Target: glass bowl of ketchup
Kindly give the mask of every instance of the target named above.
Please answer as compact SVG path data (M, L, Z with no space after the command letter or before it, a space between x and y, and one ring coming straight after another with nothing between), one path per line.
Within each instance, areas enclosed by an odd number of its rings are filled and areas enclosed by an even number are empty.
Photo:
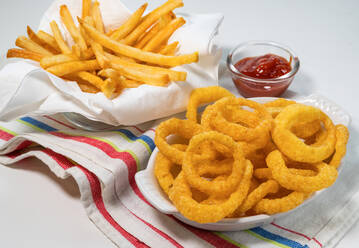
M233 81L240 94L245 97L277 97L284 93L291 83L300 66L300 63L298 58L290 48L272 41L250 41L239 45L232 50L227 57L227 65L229 70L230 70Z

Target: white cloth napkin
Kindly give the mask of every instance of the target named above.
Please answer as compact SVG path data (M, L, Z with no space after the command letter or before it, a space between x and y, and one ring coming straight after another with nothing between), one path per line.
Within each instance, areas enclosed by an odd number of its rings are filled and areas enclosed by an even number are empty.
M81 114L90 119L99 121L114 125L131 125L145 122L174 114L184 110L190 93L195 88L218 84L218 66L222 51L215 45L214 40L223 18L223 14L206 14L196 15L184 14L187 23L174 33L170 41L180 41L179 54L199 51L199 62L177 67L172 69L184 71L188 73L186 82L171 82L168 87L157 87L145 85L132 89L127 89L118 97L112 100L107 99L102 93L92 94L82 92L75 82L67 82L41 69L38 63L26 60L8 63L0 72L0 81L3 85L0 89L0 95L3 100L0 104L0 120L7 121L23 116L25 113L34 116L64 112L73 112ZM59 6L66 3L74 17L81 15L81 0L56 0L45 13L38 28L50 33L49 23L53 20L57 22L67 41L71 44L73 41L60 20ZM107 29L117 27L126 20L130 14L129 10L118 0L100 0L100 6ZM156 7L150 4L150 8Z

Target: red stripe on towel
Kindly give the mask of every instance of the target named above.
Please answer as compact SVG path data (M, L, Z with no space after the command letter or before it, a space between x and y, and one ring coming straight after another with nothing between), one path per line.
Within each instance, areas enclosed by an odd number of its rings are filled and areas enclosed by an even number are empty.
M89 171L85 168L79 165L75 165L85 174L89 182L94 203L99 211L106 220L123 236L136 247L149 247L144 243L139 240L120 226L112 217L106 209L102 198L101 191L101 186L99 181L97 177L93 173ZM45 149L43 152L45 153L55 160L59 165L65 169L67 169L76 166L70 162L67 158L48 149Z
M291 230L287 228L281 226L273 222L270 224L278 228L289 232L303 237L307 239L307 240L311 240L309 237L304 234L298 232L293 230Z

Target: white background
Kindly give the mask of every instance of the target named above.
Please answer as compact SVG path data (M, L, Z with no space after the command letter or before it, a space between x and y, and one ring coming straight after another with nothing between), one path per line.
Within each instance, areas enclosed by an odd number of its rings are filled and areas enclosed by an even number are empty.
M319 93L335 101L353 116L352 128L357 130L359 122L359 103L358 99L359 81L359 0L335 1L324 0L320 1L300 0L293 1L235 0L184 0L186 6L180 11L196 13L221 12L226 17L220 29L219 41L224 50L224 56L236 44L249 40L273 40L287 45L295 51L301 60L301 68L286 96ZM79 200L79 192L73 179L61 180L52 175L45 165L36 160L26 160L11 168L0 165L0 247L113 247L112 243L88 220ZM0 54L5 53L8 48L13 47L16 37L26 32L26 24L36 29L41 16L50 4L52 0L2 0L0 7ZM358 247L359 239L359 224L356 224L338 245L338 247ZM123 0L132 11L144 1L136 0ZM151 0L150 9L164 1Z

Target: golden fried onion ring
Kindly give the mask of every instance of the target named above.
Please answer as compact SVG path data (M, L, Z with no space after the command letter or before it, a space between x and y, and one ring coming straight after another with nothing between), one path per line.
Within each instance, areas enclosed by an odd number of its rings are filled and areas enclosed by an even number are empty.
M223 195L228 194L237 186L240 181L246 164L245 159L240 146L230 137L215 131L211 131L207 132L201 133L192 138L186 151L183 161L182 168L186 178L186 180L192 187L197 189L205 193L210 194L219 194ZM229 175L225 181L209 181L206 179L201 177L196 168L195 162L193 158L196 153L198 145L206 141L213 141L220 144L224 145L230 149L233 153L233 161L231 174Z
M221 160L205 160L201 161L196 164L196 169L198 174L200 175L204 175L212 177L223 175L227 175L227 176L232 172L233 160L234 159L228 158L227 159Z
M316 120L317 121L298 123L299 124L293 126L292 131L297 137L305 139L313 135L321 128L321 124L320 121ZM276 100L262 104L266 107L267 110L272 116L274 118L286 107L293 104L296 104L296 102L291 100L281 98Z
M265 198L261 200L257 203L253 209L258 214L262 213L269 214L274 214L288 211L295 208L301 204L306 198L309 195L304 193L295 191L284 197L275 199L267 199Z
M234 97L234 95L229 91L221 87L217 86L209 86L211 87L200 88L193 90L190 97L187 107L187 111L186 116L187 119L192 121L197 122L197 109L199 106L203 104L207 104L218 100L224 97L226 97L230 96Z
M181 172L175 180L172 189L170 190L169 197L181 214L185 217L193 221L200 223L205 223L216 222L224 218L233 212L243 201L247 196L251 181L253 171L253 167L251 163L247 160L242 180L240 182L233 193L229 197L225 202L218 204L214 205L204 204L199 203L193 199L190 187L186 180L183 172Z
M275 193L277 192L279 188L279 184L274 180L269 180L261 184L250 193L249 193L247 197L243 203L236 211L240 214L244 214L246 212L259 202L261 200L268 194L271 193Z
M340 164L340 163L346 152L346 145L348 141L349 137L349 135L348 128L345 126L340 124L336 126L336 139L337 139L335 147L335 152L330 162L329 161L329 165L333 166L336 168L338 168Z
M264 106L274 119L280 112L281 112L283 108L296 103L295 101L289 100L282 98L280 98L273 101L269 102L263 104Z
M294 161L312 163L317 163L329 157L334 151L336 139L335 134L335 127L330 118L317 108L300 104L292 104L283 109L274 120L274 127L272 131L272 136L273 140L281 152ZM317 146L311 146L306 144L294 134L290 131L292 127L295 123L298 123L304 119L308 121L321 120L328 133L324 143Z
M159 151L156 157L155 164L155 175L161 187L166 194L168 194L170 188L172 187L174 179L172 174L171 172L171 168L175 164L166 157ZM181 151L185 151L187 147L187 145L178 144L174 144L172 147Z
M272 173L270 169L268 168L259 168L254 170L254 177L258 178L259 179L265 179L270 180L268 179L273 179ZM317 172L309 169L304 169L288 168L289 172L294 175L307 176L314 176L318 173Z
M247 99L239 98L228 97L222 99L218 101L213 105L217 108L217 113L213 120L213 125L217 131L221 132L227 135L232 137L235 141L244 141L249 142L255 140L256 142L260 139L264 139L264 143L263 148L269 140L269 131L271 128L272 117L261 104ZM258 114L260 119L260 123L254 128L246 127L242 125L228 121L223 113L225 110L226 106L229 106L232 105L240 107L244 106L249 107L255 110Z
M296 102L292 100L288 100L283 98L280 98L276 99L276 100L264 103L263 106L267 107L265 108L272 107L279 107L283 108L288 106L292 104L296 104Z
M158 148L161 152L163 154L174 163L178 164L182 164L183 159L184 155L184 152L177 149L168 144L166 139L169 135L173 134L177 134L184 138L189 139L193 136L203 131L203 129L200 125L188 120L182 120L175 118L170 119L163 122L157 127L155 137L155 143Z
M273 178L283 187L292 190L302 192L313 192L331 186L335 181L338 175L338 173L335 167L327 165L327 164L323 162L313 165L317 168L318 172L315 176L305 176L292 174L290 170L286 167L285 162L280 152L277 150L272 152L268 155L266 159L267 165L271 171Z

